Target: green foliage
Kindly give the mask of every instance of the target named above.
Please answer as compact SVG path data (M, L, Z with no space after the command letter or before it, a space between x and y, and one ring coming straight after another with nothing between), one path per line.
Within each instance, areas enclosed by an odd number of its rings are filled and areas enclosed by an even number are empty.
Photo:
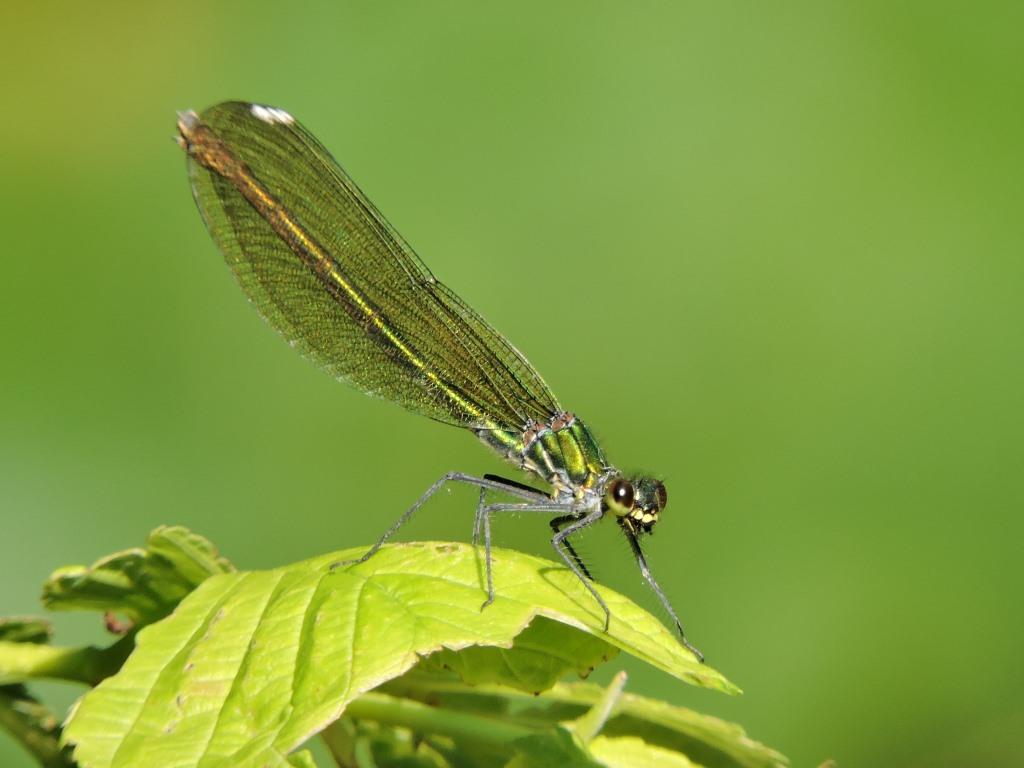
M60 648L50 645L50 627L40 619L7 619L0 624L0 721L46 766L314 766L313 753L297 750L319 733L337 766L547 766L703 765L709 768L767 768L786 764L782 756L747 738L739 727L663 703L624 693L625 675L621 672L609 687L558 681L568 674L584 675L622 650L690 684L735 694L738 690L716 671L697 662L658 621L622 596L600 587L613 615L609 630L602 631L602 613L572 574L550 562L516 552L495 550L498 599L483 611L480 564L472 546L435 543L394 545L359 565L332 570L331 563L358 555L361 549L336 553L265 572L238 572L205 540L182 528L158 528L144 547L112 555L91 566L59 569L45 586L44 600L50 608L99 610L123 636L106 648ZM35 678L55 678L95 685L74 707L62 735L56 718L30 696L23 684ZM115 612L132 622L126 629L108 618ZM74 747L74 764L63 744Z
M51 610L95 610L123 614L137 626L151 623L169 614L179 602L209 576L234 570L233 566L221 556L209 541L181 527L162 526L151 533L144 548L135 548L112 554L89 567L71 566L59 569L52 574L43 589L43 604Z
M7 670L0 669L0 726L18 735L28 751L35 756L40 765L50 768L59 768L72 764L59 743L59 723L51 712L30 694L25 686L19 683L3 684L4 678L17 679L18 675L11 672L13 668L23 665L23 651L29 652L49 642L52 635L52 627L43 619L11 617L0 619L0 664L6 664Z

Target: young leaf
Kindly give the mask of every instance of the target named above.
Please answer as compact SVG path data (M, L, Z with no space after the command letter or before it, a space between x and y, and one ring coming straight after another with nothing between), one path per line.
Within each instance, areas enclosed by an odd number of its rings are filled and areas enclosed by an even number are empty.
M493 552L498 600L482 612L481 570L476 548L445 543L419 543L386 547L365 563L331 571L330 564L358 556L363 550L340 552L271 571L223 574L206 580L167 620L140 632L137 649L120 672L83 697L65 732L81 765L91 767L149 765L254 767L279 760L339 717L354 698L408 671L420 658L444 648L455 650L476 646L512 647L515 638L538 616L579 629L648 662L686 682L729 692L738 690L716 671L699 663L657 619L615 592L599 588L613 615L608 633L602 632L603 613L571 573L549 561L506 550Z
M52 625L46 620L33 617L2 617L0 621L0 641L15 643L33 643L40 644L49 642L52 636Z
M232 564L221 556L208 540L182 527L161 526L151 533L144 548L133 548L103 558L91 566L69 566L56 570L44 586L42 603L52 610L91 610L123 614L138 626L153 622L169 614L179 602L209 576L234 571Z

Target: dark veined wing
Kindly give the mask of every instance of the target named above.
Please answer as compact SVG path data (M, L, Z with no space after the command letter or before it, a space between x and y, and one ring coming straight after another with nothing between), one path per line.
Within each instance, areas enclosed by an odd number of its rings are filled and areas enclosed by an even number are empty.
M291 343L333 375L362 390L438 420L474 429L520 430L532 420L543 421L562 411L548 387L522 354L433 275L325 149L309 132L283 110L240 102L224 102L197 115L183 112L179 119L180 142L187 154L195 199L210 232L247 295L265 319Z

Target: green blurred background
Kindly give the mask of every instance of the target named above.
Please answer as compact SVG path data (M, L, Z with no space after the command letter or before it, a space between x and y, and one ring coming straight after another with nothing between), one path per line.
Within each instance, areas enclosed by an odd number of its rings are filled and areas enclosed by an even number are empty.
M434 270L528 355L567 406L584 417L620 466L663 473L672 501L650 545L651 564L707 659L747 691L737 700L690 688L625 658L632 689L733 719L804 767L834 756L842 766L1024 765L1022 512L1024 341L1024 5L923 3L414 3L190 3L6 4L0 13L2 254L0 356L0 613L38 613L38 588L51 569L140 543L154 525L179 522L209 536L242 568L267 567L371 540L444 470L498 471L504 468L472 437L351 391L311 367L266 328L238 290L197 216L174 135L174 111L239 97L285 107L315 132ZM600 579L656 609L611 525L583 539ZM409 527L406 538L469 538L473 492L454 490ZM547 556L545 520L501 522L500 543ZM102 641L94 619L58 617L63 642ZM0 733L0 766L30 765L15 745ZM62 706L78 691L56 685L39 688Z

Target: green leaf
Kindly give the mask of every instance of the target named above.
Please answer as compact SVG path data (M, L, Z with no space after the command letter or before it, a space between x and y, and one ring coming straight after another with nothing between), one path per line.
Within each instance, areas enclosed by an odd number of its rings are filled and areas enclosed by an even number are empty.
M124 614L138 627L167 616L181 600L209 576L234 571L233 567L208 540L182 527L163 526L151 533L144 548L134 548L110 555L89 566L69 566L56 570L44 586L43 603L52 610L91 610Z
M286 764L292 768L317 768L317 765L311 752L304 750L296 753L289 756Z
M515 742L515 746L521 750L519 755L508 764L510 768L557 765L561 768L568 766L605 766L609 768L630 768L634 766L646 766L670 768L693 768L697 766L683 754L649 744L639 738L630 736L609 738L598 733L618 707L627 677L625 672L619 672L588 711L573 722L556 726L552 733L533 736Z
M15 643L48 643L52 636L52 625L46 620L33 617L2 617L0 621L0 641Z
M617 715L609 720L603 732L604 736L628 735L641 737L648 743L686 754L695 761L709 768L783 768L789 764L784 755L748 737L743 728L736 724L656 700L633 694L624 694Z
M554 766L561 768L602 768L600 763L594 760L580 738L568 728L557 726L548 732L529 735L512 743L518 754L507 763L506 768L550 768Z
M378 768L389 768L393 766L403 768L451 768L451 764L427 742L404 728L377 727L371 730L364 727L358 739L353 762L364 764L372 760L372 764Z
M62 747L60 721L50 710L31 695L22 682L34 677L54 677L84 682L96 682L117 669L126 656L115 659L116 651L102 651L92 648L68 649L49 646L53 628L48 622L39 618L0 617L0 729L6 730L43 768L74 768L69 749Z
M362 549L329 555L271 571L223 574L206 580L167 620L139 632L137 649L119 673L85 696L70 721L65 736L76 745L76 758L85 767L153 765L254 766L280 759L339 717L354 698L409 670L421 657L443 649L458 650L478 645L511 648L516 637L538 616L583 630L687 682L729 692L738 690L716 671L698 662L658 620L617 593L599 587L613 614L608 634L602 631L603 615L591 596L569 571L539 558L500 549L493 552L498 600L483 612L480 566L475 547L442 543L419 543L386 547L365 563L332 571L329 564L361 555Z
M687 755L692 760L708 768L782 768L789 764L785 756L750 738L739 725L688 709L634 694L624 693L618 701L614 713L606 722L602 731L603 736L638 736L650 744ZM541 703L561 704L547 714L553 719L564 719L579 708L592 706L606 694L603 688L589 683L558 683L540 697ZM484 696L492 692L485 688L480 691ZM565 704L573 708L566 711Z
M420 662L420 668L425 672L443 668L455 672L462 681L471 684L501 684L529 693L538 693L549 688L570 671L586 677L599 663L608 661L618 654L618 649L598 636L581 632L575 627L538 615L515 639L511 648L488 646L471 646L458 651L442 649Z
M681 707L629 693L616 697L601 731L603 736L640 737L649 744L686 755L694 763L710 768L782 768L788 764L783 755L752 739L737 725ZM397 695L436 703L458 711L493 712L507 720L516 718L521 722L534 724L555 723L577 719L576 729L582 730L587 718L598 721L598 704L609 699L609 690L590 683L560 683L539 695L526 695L493 685L467 686L456 679L424 674L420 669L415 669L385 686Z
M58 720L45 706L40 703L21 685L0 686L0 727L9 732L35 759L43 768L74 768L67 750L63 749L60 744L60 725Z
M517 756L508 763L508 768L557 765L561 768L572 767L587 768L600 765L589 748L589 744L594 740L621 696L627 674L619 672L600 698L589 711L571 723L558 724L548 732L542 732L515 741L513 745L518 751Z
M640 765L649 768L699 768L698 764L690 761L684 754L646 743L638 737L609 737L601 735L595 738L589 745L590 752L599 763L607 768L635 768Z

